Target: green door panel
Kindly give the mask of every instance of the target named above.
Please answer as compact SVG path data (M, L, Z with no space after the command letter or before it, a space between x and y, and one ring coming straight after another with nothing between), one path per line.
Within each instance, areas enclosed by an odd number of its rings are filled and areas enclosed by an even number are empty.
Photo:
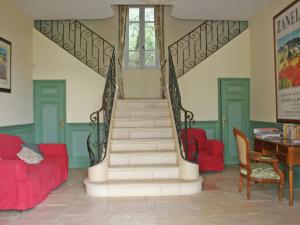
M250 108L249 87L249 79L239 78L225 78L223 79L219 79L219 98L220 118L221 124L221 138L224 143L225 147L224 156L225 164L238 164L238 159L235 139L233 135L233 127L236 127L240 129L248 135L249 127Z
M66 119L65 89L66 89L65 81L57 80L53 81L45 80L41 80L37 81L34 81L34 110L35 132L35 139L36 143L65 143L65 128L64 123Z

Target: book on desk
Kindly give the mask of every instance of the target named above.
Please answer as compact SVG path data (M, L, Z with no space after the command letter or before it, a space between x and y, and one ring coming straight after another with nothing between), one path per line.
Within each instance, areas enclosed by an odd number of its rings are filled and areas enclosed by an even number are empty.
M278 128L254 128L254 134L256 138L264 139L265 138L278 138L282 137L282 131Z

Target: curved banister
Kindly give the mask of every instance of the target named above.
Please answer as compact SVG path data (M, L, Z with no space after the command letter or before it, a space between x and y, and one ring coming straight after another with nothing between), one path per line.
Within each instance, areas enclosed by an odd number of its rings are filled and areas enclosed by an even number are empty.
M94 112L90 116L90 121L91 121L90 125L96 129L96 139L94 142L95 148L93 148L91 139L92 133L88 136L87 143L87 147L90 161L90 165L92 166L101 162L105 159L107 152L107 147L109 131L112 113L112 108L114 103L114 99L116 88L115 58L114 52L111 59L110 67L108 72L106 81L102 98L102 105L100 109ZM103 123L101 128L100 124L100 113L103 112Z

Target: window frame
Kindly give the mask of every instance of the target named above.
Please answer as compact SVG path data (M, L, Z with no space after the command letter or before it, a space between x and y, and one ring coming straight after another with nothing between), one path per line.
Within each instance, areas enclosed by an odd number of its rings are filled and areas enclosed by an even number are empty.
M128 15L126 23L126 33L124 54L125 60L124 58L125 64L125 68L128 69L159 69L159 57L155 33L154 32L155 44L155 49L153 50L145 50L145 24L147 23L151 23L153 22L145 21L145 9L148 8L155 8L152 6L147 6L142 5L144 6L132 6L128 7ZM139 10L139 22L135 22L139 24L139 49L137 50L139 53L139 65L137 66L133 66L129 64L129 52L134 50L129 50L129 24L134 22L130 22L129 19L129 12L130 8L138 8ZM148 51L154 51L155 53L155 65L145 65L145 52L147 52ZM155 21L153 21L154 27L155 30Z

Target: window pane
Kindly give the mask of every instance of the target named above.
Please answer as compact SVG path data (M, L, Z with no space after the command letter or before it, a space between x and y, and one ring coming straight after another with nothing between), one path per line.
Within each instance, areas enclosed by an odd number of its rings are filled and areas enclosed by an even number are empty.
M154 23L145 23L145 50L155 50L155 32Z
M129 23L129 50L138 50L139 48L139 23Z
M129 8L129 22L139 22L139 8Z
M148 66L154 66L156 65L155 61L156 63L155 56L155 51L145 51L145 65Z
M139 51L129 51L129 57L128 62L129 66L138 66L139 64Z
M154 8L145 8L145 21L155 22L154 21Z

